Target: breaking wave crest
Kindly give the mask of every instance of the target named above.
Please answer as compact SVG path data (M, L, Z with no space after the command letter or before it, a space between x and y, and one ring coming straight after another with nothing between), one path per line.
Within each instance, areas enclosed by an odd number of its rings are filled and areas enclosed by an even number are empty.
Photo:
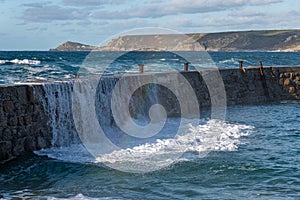
M185 134L174 137L176 138L160 139L156 139L156 141L151 143L146 143L130 148L117 150L110 153L101 155L93 158L81 144L70 146L72 147L59 147L37 151L37 155L45 155L49 157L70 162L84 162L99 164L104 164L108 166L113 166L125 171L128 171L129 167L133 172L143 172L156 170L169 165L174 155L175 158L180 152L183 156L176 161L189 161L205 157L210 151L237 151L240 145L243 143L241 138L249 135L252 131L254 127L246 125L226 122L217 120L202 120L198 126L189 125Z
M11 60L0 60L0 64L2 65L3 64L10 64L25 65L40 65L41 63L42 62L38 60L22 59L23 60L18 59L15 59Z

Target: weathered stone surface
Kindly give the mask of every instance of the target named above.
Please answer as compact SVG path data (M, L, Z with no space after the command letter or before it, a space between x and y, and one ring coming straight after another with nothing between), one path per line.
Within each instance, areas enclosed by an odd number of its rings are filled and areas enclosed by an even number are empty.
M284 85L284 79L282 78L280 78L278 82L279 85Z
M12 147L12 143L9 141L0 141L0 162L3 161L11 159L13 157L11 151Z
M18 156L22 154L24 154L25 150L24 148L25 146L25 142L26 138L25 137L23 138L18 138L13 144L13 148L12 153L14 156Z
M289 72L285 72L284 75L285 78L290 78L290 73Z
M289 87L289 93L291 94L295 93L295 87L291 86L293 87Z
M3 108L4 112L9 113L13 113L14 111L14 102L12 101L4 101L3 104Z
M289 86L291 82L291 80L289 79L285 79L284 82L284 86Z
M6 160L40 148L42 147L49 147L50 145L52 135L50 129L47 125L48 119L44 112L40 103L34 96L34 91L32 86L10 86L6 87L0 87L0 157L0 161ZM43 131L43 135L41 135L40 129L44 130ZM37 141L37 137L41 137L38 142ZM35 121L32 119L35 118Z
M26 94L28 101L32 103L35 102L34 91L32 86L29 86L25 89L27 89L26 92Z
M8 123L7 121L8 126L17 126L18 122L18 117L14 115L8 117Z

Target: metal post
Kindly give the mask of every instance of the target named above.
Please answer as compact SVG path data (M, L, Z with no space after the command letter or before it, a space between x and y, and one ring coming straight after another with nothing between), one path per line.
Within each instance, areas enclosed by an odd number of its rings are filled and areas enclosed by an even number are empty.
M262 61L260 60L257 62L259 63L259 67L260 75L263 76L264 76L263 67Z
M186 62L184 64L184 71L187 72L188 70L189 64L190 63Z
M243 67L243 61L241 59L239 62L239 68L243 71L241 72L246 73L246 69L244 68Z
M144 73L144 65L142 64L137 65L139 66L139 73Z
M243 69L243 61L241 60L240 59L239 64L240 69Z

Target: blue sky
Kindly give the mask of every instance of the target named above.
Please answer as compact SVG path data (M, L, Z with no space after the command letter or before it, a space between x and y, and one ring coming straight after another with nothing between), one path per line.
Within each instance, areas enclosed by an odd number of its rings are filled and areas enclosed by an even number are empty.
M151 27L161 27L185 33L195 33L246 30L273 29L300 29L300 1L290 0L131 0L129 1L117 0L48 0L42 1L0 0L0 21L1 25L0 34L0 50L47 50L55 47L61 43L67 41L75 41L93 45L98 45L113 36L125 31L136 28Z

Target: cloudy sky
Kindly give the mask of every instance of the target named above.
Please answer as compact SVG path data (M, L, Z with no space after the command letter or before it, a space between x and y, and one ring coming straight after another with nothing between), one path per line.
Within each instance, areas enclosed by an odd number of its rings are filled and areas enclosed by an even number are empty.
M94 45L98 45L113 36L118 35L122 32L137 28L150 27L160 27L186 33L218 32L225 31L269 29L300 29L300 1L292 0L129 0L45 0L31 0L27 1L21 0L0 0L0 21L1 25L0 34L0 50L47 50L54 47L63 42L70 40Z

